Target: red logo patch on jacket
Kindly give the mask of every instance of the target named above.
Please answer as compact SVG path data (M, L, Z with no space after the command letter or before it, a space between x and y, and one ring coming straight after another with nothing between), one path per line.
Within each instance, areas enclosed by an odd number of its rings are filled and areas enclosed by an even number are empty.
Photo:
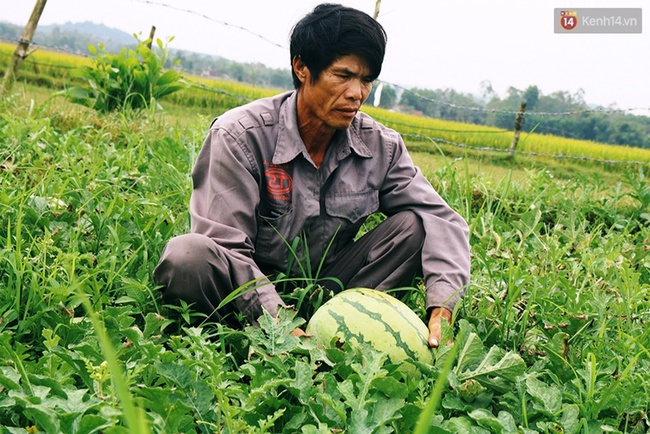
M293 181L291 177L284 167L265 162L265 174L267 191L270 200L286 202L291 200L290 196L293 186Z

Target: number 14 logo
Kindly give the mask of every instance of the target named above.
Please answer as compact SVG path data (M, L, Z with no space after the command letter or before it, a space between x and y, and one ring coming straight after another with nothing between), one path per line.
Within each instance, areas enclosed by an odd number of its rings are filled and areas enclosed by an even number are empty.
M576 11L561 11L560 18L560 24L563 29L568 30L572 30L576 27L578 23L578 19Z

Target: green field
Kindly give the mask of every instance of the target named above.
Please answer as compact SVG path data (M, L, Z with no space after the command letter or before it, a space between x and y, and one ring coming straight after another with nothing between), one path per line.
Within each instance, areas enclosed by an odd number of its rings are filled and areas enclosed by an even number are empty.
M288 302L302 303L299 313L285 311L280 322L261 321L263 327L238 330L215 324L203 324L188 306L164 306L150 275L168 238L187 231L191 167L212 117L242 101L278 92L222 82L201 82L212 90L195 86L160 103L166 111L100 115L51 94L71 80L69 73L50 76L42 69L25 75L0 104L0 433L178 433L341 433L559 433L646 432L650 427L650 187L648 165L604 163L590 159L650 162L648 151L534 135L522 137L521 152L589 157L585 160L467 149L421 136L479 147L507 149L511 133L483 135L466 132L478 127L365 109L404 134L415 161L440 193L471 225L472 281L448 331L454 342L435 352L433 365L422 366L422 375L408 375L371 348L356 350L345 347L326 351L287 333L329 295L312 286L315 296L306 298L302 287L285 296ZM404 300L422 317L422 292L411 291ZM65 62L57 55L41 63Z

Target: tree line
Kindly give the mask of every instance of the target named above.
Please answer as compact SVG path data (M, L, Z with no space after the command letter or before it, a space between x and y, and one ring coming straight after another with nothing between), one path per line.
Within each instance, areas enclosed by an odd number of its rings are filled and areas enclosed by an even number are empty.
M406 90L386 84L381 86L381 96L379 106L392 110L408 112L441 119L512 129L514 122L513 112L518 111L522 102L526 102L526 113L522 130L593 141L646 148L650 148L650 116L639 116L623 113L602 113L591 111L582 91L574 93L559 91L545 95L534 84L523 90L510 87L504 96L497 95L488 81L482 84L482 95L469 94L450 89L434 89L414 88ZM290 90L293 86L289 69L269 68L260 63L241 63L220 57L183 50L171 49L165 67L179 69L190 74L231 80L256 86ZM88 46L101 43L107 53L117 53L126 46L137 47L137 38L120 31L89 23L81 23L62 26L47 26L36 31L35 41L50 47L60 47L70 52L88 56ZM0 39L15 40L20 37L21 27L0 21ZM534 112L559 113L571 112L576 114L559 116L535 116ZM378 87L375 85L367 103L373 104Z
M411 89L403 92L396 106L401 110L418 112L426 116L476 124L494 126L507 129L513 129L515 113L519 110L522 102L527 103L522 130L535 133L554 135L598 142L645 148L650 148L650 116L642 116L608 110L601 112L588 104L584 99L584 93L581 89L575 93L560 90L544 96L537 86L532 85L525 89L509 88L505 96L499 96L492 89L489 83L483 83L483 95L477 96L458 92L452 89ZM535 115L535 113L572 113L565 115L545 116Z

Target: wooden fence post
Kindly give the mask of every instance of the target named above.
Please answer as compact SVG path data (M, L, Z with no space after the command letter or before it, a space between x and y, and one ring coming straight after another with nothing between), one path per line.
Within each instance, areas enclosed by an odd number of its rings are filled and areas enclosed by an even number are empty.
M16 75L24 59L34 51L28 52L29 46L30 44L47 0L37 0L29 20L22 33L21 37L15 50L10 64L5 74L2 89L3 94L10 90L13 84Z
M516 113L514 129L514 134L512 142L510 148L510 152L513 156L516 151L519 139L521 129L524 117L524 115L527 103L522 101L519 111Z
M150 31L149 38L147 43L147 47L150 49L151 49L155 33L156 29L156 27L154 26L152 26Z

